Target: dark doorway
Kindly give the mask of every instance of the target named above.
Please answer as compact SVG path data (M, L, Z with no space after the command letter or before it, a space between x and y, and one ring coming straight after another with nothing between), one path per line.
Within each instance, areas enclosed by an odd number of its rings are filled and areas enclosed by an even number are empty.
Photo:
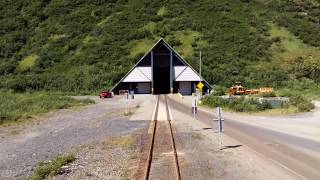
M154 59L153 70L154 94L166 94L170 93L170 51L163 45L161 44L156 47L155 48L153 54L153 61Z

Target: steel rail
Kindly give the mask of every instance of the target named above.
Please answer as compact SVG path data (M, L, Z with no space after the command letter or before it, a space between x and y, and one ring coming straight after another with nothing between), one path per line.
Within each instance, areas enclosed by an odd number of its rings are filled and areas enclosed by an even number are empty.
M151 123L153 124L151 124L152 128L152 131L151 142L148 154L146 170L145 169L144 178L142 179L147 180L149 179L149 177L151 167L153 152L155 136L157 124L157 120L159 104L160 96L158 96L156 104L156 108L154 116Z
M173 130L171 122L172 118L170 115L168 102L167 100L167 96L165 95L166 110L167 114L167 118L169 126L171 139L173 152L174 154L174 158L176 171L176 175L178 180L181 180L180 170L178 158L175 142L174 136L173 134Z
M152 163L154 146L155 142L155 137L157 130L157 120L159 104L160 99L160 95L159 95L157 100L156 109L155 115L152 121L151 128L152 135L151 136L151 141L148 153L147 164L145 169L144 178L142 179L147 180L148 180L150 176L151 167ZM167 122L169 129L170 138L171 142L171 146L173 151L174 164L175 170L175 174L177 178L177 180L181 180L180 170L178 158L176 148L175 141L173 133L173 129L171 123L171 119L168 103L166 95L164 97L166 109L167 117Z

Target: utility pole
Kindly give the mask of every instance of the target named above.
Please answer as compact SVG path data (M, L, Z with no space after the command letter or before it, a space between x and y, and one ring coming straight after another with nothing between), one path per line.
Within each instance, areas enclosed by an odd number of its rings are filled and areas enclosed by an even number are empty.
M199 61L200 67L199 69L200 73L199 71L200 77L200 81L202 81L201 70L202 62L202 58L201 49L200 51L200 63Z

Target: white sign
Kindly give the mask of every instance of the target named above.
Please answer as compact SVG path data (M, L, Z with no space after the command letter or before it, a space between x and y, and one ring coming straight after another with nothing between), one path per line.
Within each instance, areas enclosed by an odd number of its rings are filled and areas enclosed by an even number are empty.
M217 118L213 119L214 124L213 125L214 132L223 133L224 131L224 119L222 117L222 112L221 107L217 107L216 110L216 117Z
M195 98L193 99L192 100L192 112L194 116L195 119L195 115L197 112L197 99Z
M213 128L214 132L218 133L219 149L220 150L222 150L223 139L224 127L224 119L222 117L222 112L221 107L217 107L216 110L216 117L218 118L214 119L213 120Z

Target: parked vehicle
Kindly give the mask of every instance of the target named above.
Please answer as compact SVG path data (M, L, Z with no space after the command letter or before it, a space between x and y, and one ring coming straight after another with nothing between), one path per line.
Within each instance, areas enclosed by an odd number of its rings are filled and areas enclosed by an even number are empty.
M112 93L108 91L102 91L99 95L100 98L111 98L112 97Z
M269 93L273 92L273 88L268 87L264 87L256 89L246 89L243 87L241 82L236 82L236 85L233 86L228 89L228 93L230 96L237 95L243 95L254 94Z
M129 94L129 91L127 90L119 90L119 95L122 95Z

